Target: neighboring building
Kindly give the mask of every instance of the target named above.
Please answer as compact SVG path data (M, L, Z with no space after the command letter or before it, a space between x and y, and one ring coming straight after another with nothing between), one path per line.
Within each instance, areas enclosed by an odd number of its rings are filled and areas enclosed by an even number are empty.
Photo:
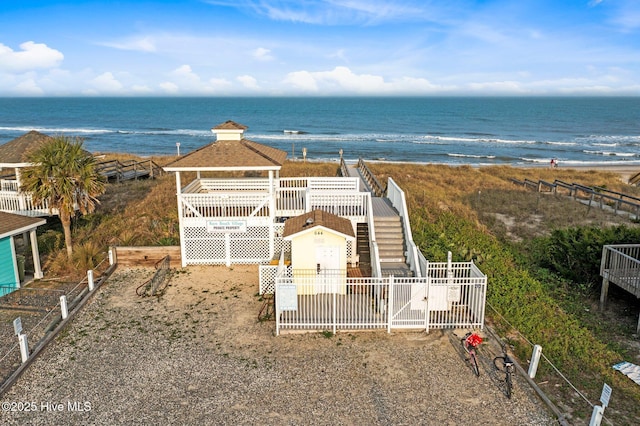
M44 144L52 140L54 138L36 131L31 131L19 137L4 144L0 145L0 211L9 212L22 215L35 217L42 216L48 216L51 214L46 203L38 205L33 204L31 195L20 191L21 179L21 169L31 166L27 159L29 154Z
M14 238L19 235L24 238L28 232L31 245L34 268L34 278L38 279L43 277L40 262L38 246L36 235L36 227L46 224L46 220L22 216L5 212L0 212L0 296L7 294L19 288L23 280L24 264L20 265L16 254Z

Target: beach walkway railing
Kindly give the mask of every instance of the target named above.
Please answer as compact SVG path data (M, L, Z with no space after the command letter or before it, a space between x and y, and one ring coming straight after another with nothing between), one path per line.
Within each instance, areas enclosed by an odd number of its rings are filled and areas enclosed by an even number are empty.
M529 179L519 180L511 177L510 181L515 184L540 192L558 193L560 189L566 190L569 196L575 200L580 201L586 204L590 207L594 204L601 209L606 210L611 210L615 214L627 214L631 220L640 220L640 197L635 196L611 190L601 187L591 187L577 183L568 183L560 180L556 180L552 183L543 180L535 181Z
M153 178L162 174L164 170L152 160L144 160L140 161L134 160L129 160L121 161L116 159L114 160L109 160L97 163L97 168L100 174L105 177L108 181L113 181L120 182L128 180L134 180L140 178Z

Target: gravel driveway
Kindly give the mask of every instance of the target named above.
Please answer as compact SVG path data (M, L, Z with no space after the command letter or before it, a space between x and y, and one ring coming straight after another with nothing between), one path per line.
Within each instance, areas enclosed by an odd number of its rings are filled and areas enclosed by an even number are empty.
M436 424L543 425L558 424L521 378L517 379L513 399L507 400L489 370L490 358L482 359L482 375L476 379L445 331L389 333L383 332L340 333L331 337L321 333L274 335L275 323L256 321L261 304L257 297L258 275L257 266L237 266L231 269L220 267L190 267L174 275L163 297L139 298L134 289L152 275L150 270L118 270L98 291L96 295L3 397L2 424L186 424L397 425Z

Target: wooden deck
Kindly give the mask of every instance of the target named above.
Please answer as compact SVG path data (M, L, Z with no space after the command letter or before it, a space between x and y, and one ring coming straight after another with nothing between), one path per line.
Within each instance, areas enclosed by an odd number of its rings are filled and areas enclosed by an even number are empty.
M619 245L607 245L603 247L603 251L601 263L600 274L603 278L600 301L600 310L606 309L606 300L608 295L609 283L613 284L632 294L637 298L640 298L640 244L621 244ZM639 318L636 333L640 333L640 316Z

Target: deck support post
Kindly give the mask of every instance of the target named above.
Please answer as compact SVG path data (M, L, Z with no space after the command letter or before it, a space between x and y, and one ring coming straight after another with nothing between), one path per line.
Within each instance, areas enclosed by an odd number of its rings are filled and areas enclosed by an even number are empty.
M609 281L607 278L603 278L603 279L600 298L600 311L604 311L606 308L606 301L608 293L609 285Z

